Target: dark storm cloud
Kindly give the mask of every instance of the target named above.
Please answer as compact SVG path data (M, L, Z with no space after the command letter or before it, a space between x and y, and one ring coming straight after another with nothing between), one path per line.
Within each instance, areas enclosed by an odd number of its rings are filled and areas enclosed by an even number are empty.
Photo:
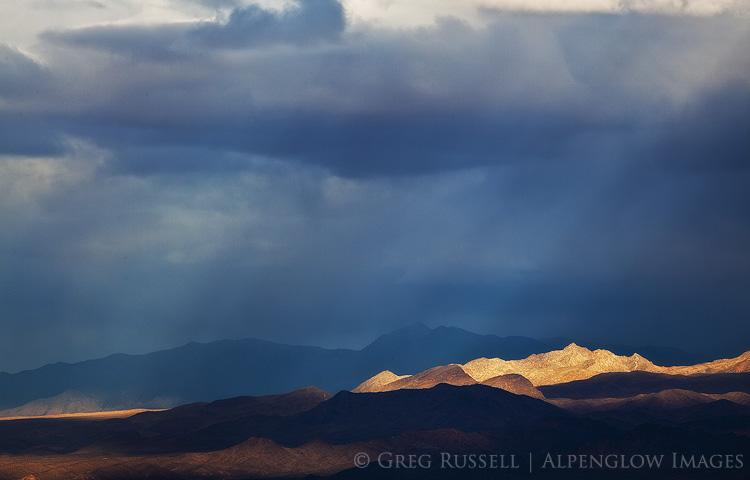
M495 13L486 29L445 18L428 27L402 30L346 25L339 2L305 1L279 11L237 5L224 20L145 26L103 25L42 34L37 61L11 47L1 50L0 152L0 305L11 336L0 337L0 369L23 368L51 361L83 359L116 351L143 352L197 340L255 336L286 342L360 346L377 334L417 321L450 324L501 335L568 336L662 344L711 353L739 349L747 339L750 225L748 182L749 33L746 20L727 15L701 18L659 16ZM36 344L39 357L27 358L19 345Z
M429 114L402 116L396 119L366 115L351 117L321 114L314 115L296 112L269 112L250 120L242 127L233 125L229 131L209 127L193 133L184 131L160 132L157 140L150 129L129 129L126 137L123 129L106 130L94 125L72 125L69 131L84 135L96 132L101 144L117 148L118 155L113 164L118 171L145 174L151 171L221 171L243 169L248 166L233 151L323 166L341 175L352 177L419 174L516 162L526 159L541 159L570 154L567 147L571 130L583 129L585 120L573 118L566 122L526 112L517 112L512 120L502 116L477 118L473 113L457 113L449 119Z
M345 35L335 47L320 49L303 48L269 52L239 50L233 58L211 53L202 42L211 37L215 47L250 47L258 34L269 42L309 39L317 36L297 24L321 14L332 21L310 23L337 36L344 26L339 3L305 1L296 8L274 13L255 6L235 10L225 23L140 28L110 27L55 33L55 38L132 56L126 63L113 59L102 73L117 80L114 87L101 86L111 101L71 120L71 132L115 146L119 140L159 148L215 148L321 165L348 176L411 174L548 158L566 158L585 155L677 156L665 154L683 135L696 141L701 112L689 113L690 105L680 105L681 89L698 90L692 84L702 76L692 69L697 49L735 45L742 24L730 18L684 20L666 17L599 15L500 15L487 29L474 29L455 20L442 20L433 28L400 32L366 31ZM742 78L747 55L739 51L738 63L720 57L715 61L722 74L703 88L696 100L710 107L713 96L735 111L718 114L741 116L741 110L722 100L748 94ZM705 145L727 145L737 157L743 156L732 147L743 138L743 117L738 125L725 127L723 119L702 132ZM142 63L135 59L164 59L173 54L177 62L166 69ZM182 168L177 156L164 155L157 170ZM723 32L701 48L694 33L717 30ZM669 62L661 61L663 49L675 57ZM130 161L123 157L122 168L127 169ZM691 116L695 123L688 126L685 116ZM255 21L267 27L250 28ZM196 162L184 162L192 170ZM205 170L215 163L207 160Z
M750 168L750 90L746 85L730 84L719 91L710 93L696 102L687 106L663 126L663 134L656 143L653 151L654 161L671 169L722 170L746 170Z
M25 97L32 93L38 94L46 76L46 72L40 64L28 56L14 48L0 43L0 98L7 98Z
M162 61L178 59L193 54L199 54L203 48L245 48L289 43L303 46L310 45L322 40L335 40L345 28L344 9L337 0L304 0L279 12L265 9L257 5L233 8L226 21L217 20L156 26L112 26L90 27L72 31L45 32L42 37L50 42L63 42L71 45L103 50L142 60Z
M279 13L271 12L256 5L234 8L225 24L207 22L190 31L189 35L200 42L213 47L238 48L276 43L290 43L305 45L321 40L335 39L343 31L345 24L343 6L336 0L301 0L296 7L288 8Z
M114 27L110 26L98 27L91 27L70 31L52 31L42 33L41 38L50 43L64 43L73 46L102 50L127 56L140 61L165 61L178 59L186 55L181 46L181 40L187 28L185 25L162 25L157 27L143 26L136 26Z
M68 128L68 124L61 124L54 119L40 118L20 112L0 113L0 154L23 155L59 155L65 153L65 146L60 134Z
M52 84L50 72L35 60L14 48L0 44L0 102L6 107L0 111L0 153L13 154L61 154L64 150L59 135L62 125L53 118L28 111L29 105L33 105L36 99L42 97Z

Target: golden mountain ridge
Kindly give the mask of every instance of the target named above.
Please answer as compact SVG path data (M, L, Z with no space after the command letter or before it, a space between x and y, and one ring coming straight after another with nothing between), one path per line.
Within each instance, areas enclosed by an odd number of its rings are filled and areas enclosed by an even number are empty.
M599 349L593 351L572 343L563 349L540 354L535 354L521 360L505 360L498 358L479 358L462 365L456 364L433 368L415 375L399 376L389 371L385 371L367 380L351 391L357 393L387 391L403 388L428 388L438 383L447 383L462 385L471 383L457 373L458 367L477 383L483 383L496 377L511 375L518 375L529 381L534 387L587 379L602 373L641 371L674 375L689 375L699 373L733 373L750 372L750 351L732 359L722 359L695 365L687 366L664 367L656 365L647 359L636 353L630 356L619 356L607 350ZM526 389L525 395L537 396L533 391ZM440 380L440 373L451 372Z
M374 392L384 391L385 386L403 378L408 378L412 375L402 375L400 376L395 374L389 370L385 370L367 380L351 391L355 393Z
M499 358L480 358L469 362L463 365L464 370L479 382L498 375L514 373L522 375L531 381L533 385L538 386L586 379L602 373L642 371L661 373L663 367L657 366L637 353L631 356L619 356L607 350L600 349L592 351L572 343L563 349L540 354L534 354L524 359L507 361Z
M458 386L476 384L476 380L466 373L460 364L450 364L445 366L440 366L434 367L414 375L405 376L394 381L381 386L381 391L389 391L403 389L417 389L430 388L442 383L446 383Z
M701 373L711 374L712 373L737 373L750 372L750 350L745 352L737 357L726 359L720 359L710 362L703 363L690 366L660 367L660 373L688 375L692 374Z

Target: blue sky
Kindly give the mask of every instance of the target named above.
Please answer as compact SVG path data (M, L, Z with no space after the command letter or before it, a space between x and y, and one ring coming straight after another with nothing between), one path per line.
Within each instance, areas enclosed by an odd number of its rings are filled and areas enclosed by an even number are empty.
M472 0L468 1L307 0L302 2L226 0L5 0L0 13L0 370L15 371L55 361L77 361L116 352L141 353L197 341L254 336L287 343L360 348L379 334L418 321L501 335L568 336L583 340L674 346L709 355L734 355L750 347L750 8L747 1Z

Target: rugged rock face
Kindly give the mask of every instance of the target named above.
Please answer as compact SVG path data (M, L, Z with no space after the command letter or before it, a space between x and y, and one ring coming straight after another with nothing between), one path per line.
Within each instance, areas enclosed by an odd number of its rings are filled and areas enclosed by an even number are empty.
M496 358L491 359L480 358L463 365L465 371L480 382L497 375L512 373L522 374L536 386L553 384L586 379L602 373L641 371L674 375L688 375L698 373L738 373L750 371L750 351L731 359L723 359L691 366L667 367L658 366L636 353L631 356L618 356L606 350L588 350L573 343L562 350L533 355L521 360L508 361Z
M462 365L454 364L433 368L412 376L398 376L389 371L382 372L359 385L353 392L375 392L406 388L428 388L439 383L448 383L456 385L471 384L470 378L479 383L484 383L518 393L543 398L541 392L535 392L520 384L512 384L512 380L489 380L509 375L517 375L529 381L532 387L557 384L587 379L603 373L634 372L638 371L674 375L681 375L750 372L750 351L731 359L723 359L691 366L663 367L654 364L637 353L630 356L619 356L607 350L598 349L593 351L572 343L564 349L540 354L535 354L520 360L505 360L498 358L479 358ZM512 389L524 388L526 393L516 392Z
M534 386L545 385L589 378L600 373L615 372L628 372L637 370L657 372L662 367L658 367L646 359L637 354L628 357L616 355L606 350L598 350L592 351L572 343L562 350L532 355L524 359L507 361L497 358L490 359L482 358L471 361L464 365L464 370L480 382L498 375L514 373L522 375L528 379Z

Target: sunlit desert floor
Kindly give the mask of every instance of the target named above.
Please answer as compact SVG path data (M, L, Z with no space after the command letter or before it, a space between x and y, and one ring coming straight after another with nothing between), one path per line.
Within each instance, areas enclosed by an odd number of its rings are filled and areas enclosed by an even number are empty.
M57 414L34 416L24 416L0 417L0 421L31 419L39 419L62 418L70 419L93 420L101 419L100 420L119 418L127 418L140 413L152 411L162 411L165 409L130 409L126 410L120 410L85 413Z

